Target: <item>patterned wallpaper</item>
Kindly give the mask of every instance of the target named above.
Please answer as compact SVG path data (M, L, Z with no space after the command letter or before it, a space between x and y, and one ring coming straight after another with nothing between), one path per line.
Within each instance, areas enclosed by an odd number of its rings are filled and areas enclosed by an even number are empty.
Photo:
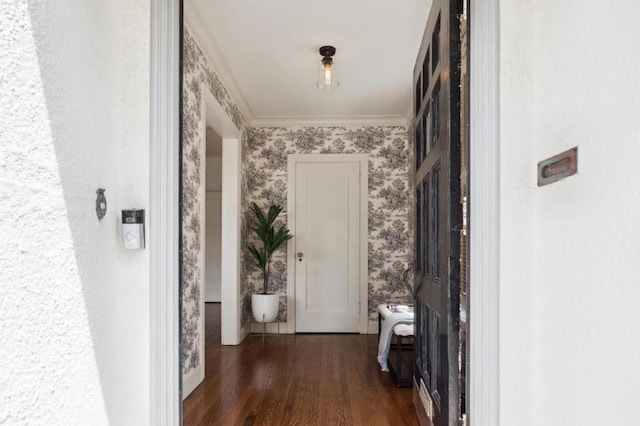
M412 199L410 185L412 151L406 127L303 127L297 128L276 127L250 129L247 180L248 193L247 202L254 202L263 207L275 202L286 207L287 183L287 154L369 153L369 290L369 307L371 319L375 319L374 309L377 304L388 301L407 302L408 295L402 282L402 272L410 262L412 240L409 225ZM269 289L285 294L287 289L286 274L287 267L285 250L281 249L274 257ZM260 288L260 273L245 252L246 280L250 288ZM282 306L281 320L286 320L286 306ZM248 236L253 241L253 235Z
M361 127L249 128L245 118L189 32L185 28L183 58L183 141L182 270L182 369L184 375L199 365L204 349L200 347L200 338L203 331L199 329L201 290L204 280L204 217L205 183L201 172L205 159L205 139L206 117L203 110L203 96L207 90L216 98L227 114L242 132L241 209L242 214L241 231L241 297L242 327L246 326L251 318L250 295L260 282L257 268L244 248L251 237L249 230L251 218L247 206L254 201L261 205L273 202L286 206L286 179L287 155L294 153L369 153L369 303L371 320L375 318L373 311L376 305L384 301L407 301L408 297L401 281L401 272L409 262L412 240L410 231L412 191L410 187L412 152L407 129L403 127ZM286 258L283 250L274 257L270 287L281 293L280 321L286 321Z
M199 327L201 300L204 296L201 291L204 281L204 222L205 182L203 178L203 170L205 161L206 115L203 110L203 98L205 91L209 91L221 105L227 114L241 131L243 175L246 177L248 128L244 117L215 72L210 66L198 45L186 29L184 34L183 67L183 120L182 163L183 167L182 186L182 251L182 344L183 375L199 365L203 350L200 346L200 339L203 331ZM243 211L242 218L246 217L246 179L242 177L242 192L241 203ZM249 294L249 287L242 285L241 292L243 299ZM241 222L242 236L246 236L246 222ZM241 271L243 268L243 259L241 259Z

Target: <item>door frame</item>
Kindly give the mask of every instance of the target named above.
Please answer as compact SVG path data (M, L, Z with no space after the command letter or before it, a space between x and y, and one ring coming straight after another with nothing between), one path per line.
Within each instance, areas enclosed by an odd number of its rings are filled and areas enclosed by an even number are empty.
M199 171L201 184L198 195L201 200L199 215L202 219L199 236L202 250L199 260L201 263L199 284L200 298L199 303L200 315L198 321L200 353L200 362L198 367L182 377L182 395L183 401L205 378L205 313L206 261L206 136L207 125L222 137L222 182L221 205L221 246L226 248L221 253L221 345L238 345L244 338L240 322L240 295L241 219L240 194L241 190L240 169L241 154L240 131L225 112L222 106L204 84L201 90L202 96L200 108L201 117L205 117L199 130L202 135L199 148L201 161Z
M179 280L179 248L180 117L182 13L181 0L151 0L151 49L150 168L149 255L150 271L149 303L150 321L149 351L150 367L149 395L150 425L180 425L182 404L179 335L180 331ZM487 0L470 5L470 162L470 277L469 407L469 419L476 426L500 425L499 362L499 313L500 219L499 46L499 0Z
M151 0L150 57L150 153L149 164L150 192L148 230L149 267L150 271L149 296L150 329L149 336L149 425L181 425L182 415L180 341L180 265L179 256L180 238L180 180L181 102L182 0Z
M500 168L499 49L500 45L499 24L499 0L485 0L480 2L469 2L469 27L470 31L469 62L469 142L469 287L468 291L469 313L469 364L467 388L468 421L475 426L494 426L500 424L500 329L499 325L500 315Z
M296 165L300 163L320 163L353 162L359 163L360 205L360 232L359 289L360 308L359 317L359 331L362 335L368 332L368 158L369 154L289 154L288 159L287 184L287 226L295 237L287 243L287 333L295 334L296 323L295 310L296 303L295 294L296 290L295 275L295 239L296 231L295 227L296 183Z
M241 132L225 112L222 106L209 90L203 86L202 113L206 115L206 122L222 139L222 184L221 207L221 247L225 247L221 252L221 345L238 345L247 334L241 328L240 293L241 269ZM200 320L204 332L204 278L201 291L202 301L201 305L202 313ZM200 166L204 183L206 162L202 161ZM202 150L206 152L206 140L203 139ZM203 192L201 196L206 200L206 190L203 185ZM201 231L203 242L205 238L204 227ZM204 348L204 335L202 340L202 348ZM200 355L204 358L204 352Z

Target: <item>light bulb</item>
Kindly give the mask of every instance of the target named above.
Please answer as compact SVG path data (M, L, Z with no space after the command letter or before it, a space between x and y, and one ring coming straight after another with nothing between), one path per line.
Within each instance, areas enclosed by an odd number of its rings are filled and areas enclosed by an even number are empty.
M340 82L338 81L339 75L336 74L336 70L332 60L330 56L324 56L321 62L321 66L318 70L317 80L316 83L316 87L328 91L336 88L340 86ZM321 49L321 55L323 52Z
M327 86L331 86L332 82L331 70L331 66L330 64L326 64L324 68L324 75L325 85Z

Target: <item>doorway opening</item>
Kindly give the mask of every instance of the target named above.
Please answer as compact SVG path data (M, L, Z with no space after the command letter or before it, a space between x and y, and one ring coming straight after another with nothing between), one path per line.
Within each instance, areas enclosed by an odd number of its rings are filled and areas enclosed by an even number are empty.
M469 152L469 210L474 237L469 242L469 260L474 266L469 272L469 280L475 290L468 293L470 310L469 337L468 406L474 425L498 424L500 395L499 390L499 275L500 256L499 247L500 166L499 155L499 31L498 0L490 0L473 5L470 14L473 23L470 27L470 80L470 110L469 133L474 143ZM151 276L150 305L151 316L150 359L150 418L152 424L180 424L180 385L178 257L178 210L180 115L179 92L180 70L181 6L181 1L152 2L152 103L151 130L152 148L150 165L151 179L149 250Z
M199 96L186 95L187 101L192 100L196 108L189 110L192 115L185 128L185 136L183 140L182 208L182 276L181 339L183 400L205 379L205 363L206 355L205 334L206 314L205 301L220 302L220 344L225 345L237 345L243 338L240 322L240 163L240 131L226 114L220 104L205 86L201 85L199 95L200 105L196 104Z
M205 242L204 246L205 258L205 280L204 303L221 303L221 213L222 191L222 137L212 128L209 120L207 120L206 135L205 185L206 196L205 209Z

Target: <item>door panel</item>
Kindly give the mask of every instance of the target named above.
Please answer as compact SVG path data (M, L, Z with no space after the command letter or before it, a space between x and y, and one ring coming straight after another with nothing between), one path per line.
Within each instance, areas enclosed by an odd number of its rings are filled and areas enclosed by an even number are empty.
M460 136L459 122L460 112L460 40L458 18L462 11L462 1L434 0L414 71L415 94L421 98L415 100L416 168L414 179L416 195L416 240L414 281L417 329L414 374L418 385L414 392L414 402L423 422L427 416L435 426L458 425L460 416L459 361L459 285L460 233L462 221L460 201Z
M339 162L296 163L295 236L296 332L359 332L360 244L360 200L359 175L360 164L356 162Z

